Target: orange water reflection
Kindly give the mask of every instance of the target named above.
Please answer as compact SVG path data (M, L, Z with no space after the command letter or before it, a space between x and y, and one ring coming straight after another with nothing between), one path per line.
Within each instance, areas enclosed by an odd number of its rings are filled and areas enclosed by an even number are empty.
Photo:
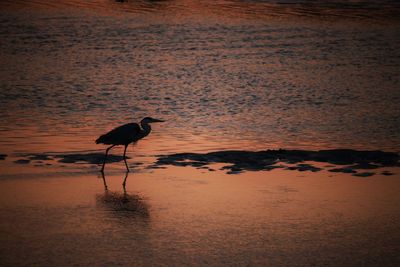
M124 174L112 172L107 175L108 192L104 190L101 176L89 175L41 178L39 173L35 179L16 179L0 181L0 226L7 235L1 237L0 246L9 252L1 258L7 263L32 263L34 251L47 256L36 258L39 262L47 260L61 265L66 259L51 247L62 238L64 248L70 251L68 262L78 264L85 262L96 264L106 259L126 264L137 262L144 264L198 264L204 261L213 264L246 263L259 264L272 263L326 263L335 258L335 263L349 264L357 260L386 262L394 257L390 252L395 245L391 237L399 235L394 222L400 218L400 214L397 208L399 183L398 176L386 177L377 176L363 179L342 175L328 175L324 173L307 173L278 171L268 172L250 172L239 175L227 175L221 172L211 172L189 168L173 167L148 173L131 173L128 178L125 192L123 188ZM26 257L17 257L22 248L26 253ZM42 246L33 250L36 242L41 242ZM87 246L94 247L89 253ZM310 260L308 253L315 255ZM373 254L366 256L366 250ZM381 245L388 250L380 250Z
M208 151L226 149L310 148L314 149L348 147L360 149L398 150L398 126L397 53L398 49L397 24L364 26L353 21L339 25L296 20L284 23L280 20L266 21L235 21L232 17L239 18L251 8L263 10L263 3L232 1L199 2L195 1L130 1L121 4L113 1L64 1L49 4L57 7L41 14L28 5L47 6L48 1L27 1L27 13L16 11L4 11L4 45L1 49L4 67L1 72L2 88L0 134L0 153L77 151L99 149L93 142L99 135L119 125L148 116L160 117L168 121L164 126L155 128L150 137L136 148L140 154L149 155L178 152ZM83 14L74 9L62 9L66 6L79 7L86 4L89 10L93 5L108 10L114 5L138 10L139 15L133 14L116 18L109 15ZM173 21L176 13L186 16L198 11L200 15L198 20L177 23ZM219 11L216 21L210 21L207 14L211 10ZM14 5L11 1L2 1L2 5ZM23 1L16 1L15 5L24 6ZM141 14L141 6L146 7Z
M397 25L365 27L354 22L337 26L310 22L302 24L295 21L288 24L271 18L270 10L277 16L291 18L297 12L314 18L332 11L328 7L315 16L297 6L288 9L265 5L254 6L237 1L208 3L193 1L131 1L122 5L113 1L86 2L80 1L2 1L0 5L16 7L16 13L2 11L5 38L2 78L5 105L1 106L0 152L9 156L0 162L0 257L5 265L107 265L112 262L127 266L140 265L295 265L388 265L397 251L399 209L399 175L360 178L323 171L316 173L278 170L228 175L218 169L223 166L212 166L216 171L186 167L169 167L153 170L138 168L126 178L122 161L107 166L106 189L96 165L79 162L72 164L43 160L15 162L30 153L89 152L104 152L105 147L93 144L98 136L121 124L157 114L168 122L163 126L155 126L151 135L128 150L129 163L153 163L155 155L182 152L202 152L237 149L250 151L293 147L320 149L344 147L397 150L398 144L397 57ZM117 19L109 14L111 9L129 11ZM75 8L97 10L88 17ZM116 149L113 154L122 154L122 148ZM53 8L63 11L54 15Z

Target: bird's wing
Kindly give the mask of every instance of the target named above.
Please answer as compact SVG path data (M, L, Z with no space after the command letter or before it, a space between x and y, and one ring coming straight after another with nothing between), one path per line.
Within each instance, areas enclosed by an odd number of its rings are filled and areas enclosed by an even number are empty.
M118 127L105 134L100 136L96 141L97 144L101 143L106 144L122 145L126 145L134 141L136 141L136 138L139 134L141 130L140 126L136 123L130 123Z

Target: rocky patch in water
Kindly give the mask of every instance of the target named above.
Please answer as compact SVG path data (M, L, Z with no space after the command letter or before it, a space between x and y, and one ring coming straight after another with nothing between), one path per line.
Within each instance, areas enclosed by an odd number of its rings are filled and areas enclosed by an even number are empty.
M326 169L332 172L337 172L350 173L356 176L366 177L374 174L374 172L363 172L359 173L358 170L375 169L386 167L400 167L400 158L399 154L391 152L375 151L360 151L348 149L323 150L317 151L294 150L282 150L250 151L240 151L236 150L230 151L219 151L201 154L202 153L182 153L158 156L158 159L152 167L159 168L166 165L181 166L190 166L199 168L203 168L208 165L216 163L229 164L221 168L230 174L239 173L245 171L269 171L279 167L288 170L306 171L317 172L324 169L314 166L308 162L330 163L331 168ZM390 172L385 171L385 175L390 175ZM336 165L342 165L340 168Z
M188 166L211 171L216 170L209 165L218 163L225 165L219 169L224 170L229 174L237 174L246 171L270 171L278 168L287 170L298 171L305 171L318 172L322 170L326 170L333 173L337 172L350 174L356 176L363 177L367 177L375 174L378 168L381 175L389 176L394 174L393 172L381 169L387 167L400 167L400 156L398 153L379 151L360 151L347 149L322 150L318 151L296 150L280 150L250 151L231 150L225 151L218 151L207 153L182 153L166 155L159 155L154 163L146 168L155 169L162 169L168 166ZM104 157L104 152L93 152L89 153L53 153L27 154L22 158L13 161L18 164L27 164L32 163L36 166L41 166L46 162L56 161L63 164L93 164L98 165L103 163ZM117 155L109 154L107 160L108 163L123 161L123 156ZM144 163L139 162L129 163L132 168L138 167ZM315 163L325 163L323 167L319 166L315 166ZM51 165L49 162L44 165Z
M29 154L25 154L20 158L14 161L14 163L21 164L26 164L30 163L37 164L42 164L37 166L42 166L45 161L46 162L49 162L44 165L51 165L50 162L54 161L65 164L102 164L104 160L104 153L100 153L94 152L96 153L47 153ZM124 156L118 155L109 154L107 158L107 163L122 162ZM133 165L139 165L142 163L136 163ZM128 159L130 157L125 157Z

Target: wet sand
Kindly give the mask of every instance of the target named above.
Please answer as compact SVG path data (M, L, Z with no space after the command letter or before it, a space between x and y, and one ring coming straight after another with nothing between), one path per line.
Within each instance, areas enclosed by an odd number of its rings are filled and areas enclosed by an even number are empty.
M37 174L27 176L20 174L18 178L4 177L0 180L0 246L2 266L54 265L97 266L174 266L178 265L299 266L321 265L328 266L396 266L399 262L399 226L400 212L396 205L400 202L398 175L389 176L379 175L365 178L355 177L344 173L286 171L282 170L247 172L236 175L230 175L218 170L213 172L192 167L170 167L163 169L134 171L127 176L125 192L122 184L125 177L123 162L110 165L105 177L108 190L104 187L102 176L96 171L77 172L71 167L51 171L42 167Z

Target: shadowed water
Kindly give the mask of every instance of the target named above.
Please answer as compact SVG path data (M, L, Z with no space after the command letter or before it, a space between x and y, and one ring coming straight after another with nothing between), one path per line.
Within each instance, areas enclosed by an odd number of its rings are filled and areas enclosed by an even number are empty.
M296 0L285 1L267 0L229 0L209 1L177 0L179 1L161 0L97 0L87 1L65 0L54 2L44 0L38 1L34 1L30 0L26 1L17 0L11 1L7 0L2 2L3 6L15 8L30 8L59 9L78 8L92 10L103 13L115 13L124 12L137 15L146 14L144 15L161 14L180 18L190 16L224 16L230 19L239 17L249 19L254 18L263 19L274 18L297 17L335 19L365 19L378 20L385 19L394 20L399 19L399 13L400 5L397 1L389 0L378 1L374 0L353 1L341 0L336 1Z

